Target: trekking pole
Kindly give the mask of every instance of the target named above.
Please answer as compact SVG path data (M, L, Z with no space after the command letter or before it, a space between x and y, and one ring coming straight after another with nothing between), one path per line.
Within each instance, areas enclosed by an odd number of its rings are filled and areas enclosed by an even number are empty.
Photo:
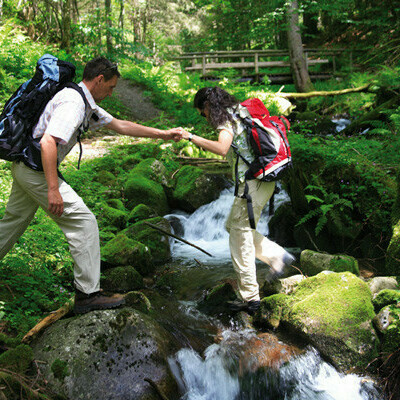
M213 257L213 255L212 255L203 249L189 242L184 239L165 230L155 225L145 221L145 224L169 236L174 238L199 250L211 257Z

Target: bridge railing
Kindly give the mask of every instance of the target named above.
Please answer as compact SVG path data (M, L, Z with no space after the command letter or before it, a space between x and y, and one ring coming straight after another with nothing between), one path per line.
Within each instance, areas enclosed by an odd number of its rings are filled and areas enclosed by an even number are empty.
M199 52L185 53L180 56L174 58L174 60L182 61L185 71L201 71L202 75L206 75L207 71L221 69L231 68L245 70L249 69L254 70L255 75L260 75L260 68L290 68L289 53L287 50L246 50L242 51L227 51ZM336 73L336 57L339 56L347 55L350 69L353 70L353 50L345 49L331 49L333 50L305 48L304 51L307 68L312 65L323 64L330 64L332 67L332 72Z

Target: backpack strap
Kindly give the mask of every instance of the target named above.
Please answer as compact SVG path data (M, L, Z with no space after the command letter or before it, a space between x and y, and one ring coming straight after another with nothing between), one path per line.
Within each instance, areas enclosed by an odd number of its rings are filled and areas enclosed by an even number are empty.
M246 180L245 182L245 186L243 195L240 197L246 199L247 203L247 207L248 215L250 226L252 229L256 229L255 222L253 207L252 202L252 198L249 193L249 188Z

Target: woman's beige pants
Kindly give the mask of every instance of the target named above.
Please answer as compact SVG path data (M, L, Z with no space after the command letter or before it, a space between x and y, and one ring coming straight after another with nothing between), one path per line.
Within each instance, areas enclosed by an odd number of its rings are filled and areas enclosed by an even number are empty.
M282 247L250 227L247 208L247 200L239 197L235 197L234 202L227 220L226 227L229 233L229 243L233 267L237 275L239 292L243 300L248 301L260 299L259 292L259 287L256 274L256 258L266 263L276 271L280 271L284 268L283 258L286 252ZM260 218L262 210L273 194L275 187L275 182L263 182L256 180L251 180L247 182L249 187L249 193L252 198L254 215L256 226ZM245 184L239 185L239 195L243 194Z
M32 170L21 163L13 163L11 168L13 179L12 191L3 218L0 222L0 260L4 257L27 228L34 216L39 206L44 209L62 230L68 241L71 254L75 262L74 273L75 286L79 290L87 294L98 291L100 287L100 250L98 226L95 217L76 193L67 183L59 178L59 190L64 202L64 211L61 217L57 217L47 212L48 207L47 184L44 173Z

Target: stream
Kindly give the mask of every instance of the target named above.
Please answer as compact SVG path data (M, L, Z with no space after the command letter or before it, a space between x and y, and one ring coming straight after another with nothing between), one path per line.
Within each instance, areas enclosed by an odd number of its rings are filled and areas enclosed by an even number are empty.
M190 246L177 241L171 242L173 257L170 267L180 283L170 291L177 303L163 302L161 321L182 345L181 349L169 359L169 366L179 386L182 400L362 400L376 400L384 398L369 377L339 373L334 367L322 359L318 351L309 345L293 344L291 339L268 333L261 340L258 332L232 316L221 315L217 317L204 314L197 307L207 289L211 288L222 279L235 277L230 260L228 232L223 227L233 201L233 188L223 191L217 200L200 208L190 215L179 211L164 217L170 221L175 233L212 254L210 257ZM268 234L268 214L265 210L257 229L264 234ZM276 207L289 199L283 190L274 197ZM260 284L268 268L260 263L257 267L257 276Z

